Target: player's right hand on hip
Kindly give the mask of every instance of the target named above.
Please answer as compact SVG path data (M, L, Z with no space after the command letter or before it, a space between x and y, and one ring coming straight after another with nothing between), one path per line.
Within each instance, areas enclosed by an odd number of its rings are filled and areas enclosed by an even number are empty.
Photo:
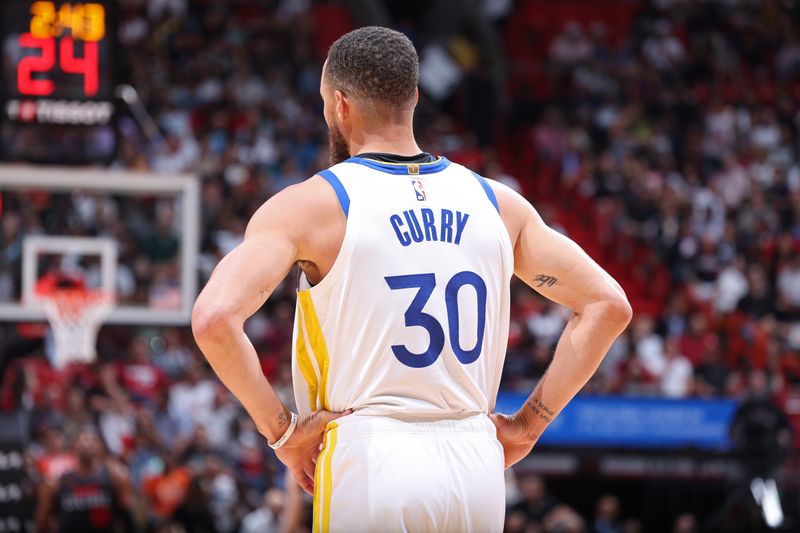
M513 415L507 415L496 413L490 413L488 416L495 426L498 441L501 443L504 451L504 462L505 468L509 467L523 459L530 453L538 438L530 434L523 416L518 413Z
M306 493L313 496L314 486L315 463L320 450L326 427L332 421L352 413L352 409L344 412L334 412L319 410L311 414L299 417L296 428L289 439L275 452L279 460L285 464L292 475Z

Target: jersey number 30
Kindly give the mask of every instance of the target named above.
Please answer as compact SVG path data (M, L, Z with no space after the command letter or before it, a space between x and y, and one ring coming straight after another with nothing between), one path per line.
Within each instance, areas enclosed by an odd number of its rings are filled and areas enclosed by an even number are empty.
M474 272L464 271L456 274L450 279L445 288L445 296L450 342L453 352L462 364L468 364L477 360L480 354L485 331L487 289L484 280ZM384 277L390 289L395 290L415 288L419 289L404 315L406 327L418 326L424 328L430 336L430 344L424 353L414 353L408 350L405 345L392 345L392 350L397 359L405 365L416 368L427 367L436 361L443 350L445 341L443 328L438 319L422 311L437 285L434 273ZM458 292L466 285L472 286L477 294L477 340L473 349L465 350L460 346L459 335L459 321Z

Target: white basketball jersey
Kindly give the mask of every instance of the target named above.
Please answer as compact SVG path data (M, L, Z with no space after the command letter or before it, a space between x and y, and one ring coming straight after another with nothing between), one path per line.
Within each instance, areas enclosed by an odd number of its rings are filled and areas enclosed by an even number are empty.
M341 411L352 408L361 414L445 417L449 415L488 412L494 407L506 351L509 322L509 285L513 270L513 252L507 230L499 215L496 199L486 180L464 167L441 158L432 163L400 164L355 157L319 173L334 188L347 218L345 235L337 258L322 282L310 288L302 275L298 296L293 344L293 380L298 411L303 415L318 409Z

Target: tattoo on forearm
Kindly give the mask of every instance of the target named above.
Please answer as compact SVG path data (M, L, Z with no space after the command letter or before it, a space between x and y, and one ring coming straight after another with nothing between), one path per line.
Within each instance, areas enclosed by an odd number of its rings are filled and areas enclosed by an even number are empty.
M537 416L542 420L548 423L552 421L554 415L554 411L546 406L542 401L537 398L533 398L525 403L526 408L528 408L533 414Z
M259 296L261 301L265 301L268 296L270 292L268 288L264 288L260 290L259 291Z
M534 277L533 283L538 283L538 287L542 287L544 286L551 287L556 284L557 278L553 276L542 274L540 274Z
M278 429L282 429L288 426L289 421L285 409L279 413L278 418Z

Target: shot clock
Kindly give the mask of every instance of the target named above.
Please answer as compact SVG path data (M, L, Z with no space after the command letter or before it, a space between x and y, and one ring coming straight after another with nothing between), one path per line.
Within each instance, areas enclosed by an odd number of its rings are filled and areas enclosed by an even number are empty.
M1 0L0 5L0 44L2 48L2 77L0 81L0 117L3 123L1 137L4 159L18 159L45 162L88 162L111 158L116 144L114 121L114 93L116 85L117 20L114 0L96 0L85 2L50 0Z

